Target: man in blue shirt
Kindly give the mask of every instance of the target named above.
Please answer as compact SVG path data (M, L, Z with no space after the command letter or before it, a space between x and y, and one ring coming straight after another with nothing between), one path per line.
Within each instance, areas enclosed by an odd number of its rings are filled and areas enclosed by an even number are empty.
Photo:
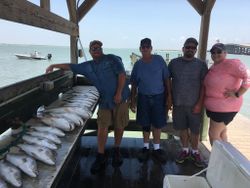
M121 157L119 148L122 138L124 129L128 124L129 119L128 106L127 100L128 100L130 91L126 82L126 75L124 67L121 58L117 56L111 54L107 55L103 54L102 45L102 41L95 40L89 43L89 51L93 59L89 61L78 64L55 64L51 65L46 69L46 73L53 71L54 68L57 68L65 70L70 70L77 74L81 74L91 81L94 86L96 87L100 94L99 106L97 122L98 126L98 153L95 161L92 165L91 170L92 173L96 173L101 171L105 169L106 159L104 154L106 141L108 136L108 127L113 124L114 126L115 134L114 153L112 163L113 166L116 167L121 165L123 161Z
M151 127L152 126L153 139L153 143L154 149L152 154L155 159L160 162L165 162L166 158L165 153L160 148L160 138L161 130L166 124L166 103L168 102L169 106L171 106L171 99L169 81L169 74L167 66L164 60L161 56L151 54L152 50L151 41L149 38L141 39L140 50L142 54L142 58L135 63L131 75L131 82L132 86L131 93L131 105L130 107L133 112L135 112L135 103L137 92L138 90L137 103L137 111L136 120L137 124L141 125L143 130L143 136L144 146L141 153L138 157L141 162L147 161L149 157L149 142Z

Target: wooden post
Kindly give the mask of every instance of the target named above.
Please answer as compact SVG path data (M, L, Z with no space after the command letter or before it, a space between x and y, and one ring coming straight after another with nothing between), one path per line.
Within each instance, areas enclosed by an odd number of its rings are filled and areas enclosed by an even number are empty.
M40 7L48 11L50 11L50 0L40 0Z
M200 32L199 41L198 54L198 58L202 59L202 60L206 61L207 46L209 30L210 20L211 12L215 2L215 0L206 0L202 3L204 3L204 10L203 14L201 18ZM202 115L202 124L200 132L201 137L199 138L202 140L207 140L208 126L208 118L206 115L205 110L203 110Z
M205 1L199 0L188 0L188 1L201 16L201 20L200 31L199 39L198 54L198 58L199 58L205 61L206 60L207 44L209 31L210 17L212 9L216 0L203 0ZM203 110L202 115L202 123L200 132L201 138L199 139L204 140L208 139L207 138L208 128L208 119L205 113L205 110Z
M79 31L77 36L75 36L71 35L70 38L70 42L71 58L71 63L78 63L78 57L77 40L79 35ZM76 1L68 0L67 0L67 4L70 18L70 21L74 23L78 26L77 11L76 5Z

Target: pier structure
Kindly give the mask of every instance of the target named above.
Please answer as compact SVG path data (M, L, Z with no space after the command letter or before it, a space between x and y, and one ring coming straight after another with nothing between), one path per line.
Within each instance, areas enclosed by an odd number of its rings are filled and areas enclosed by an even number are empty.
M232 54L245 55L250 55L250 44L235 44L231 43L229 44L225 44L226 48L228 54Z

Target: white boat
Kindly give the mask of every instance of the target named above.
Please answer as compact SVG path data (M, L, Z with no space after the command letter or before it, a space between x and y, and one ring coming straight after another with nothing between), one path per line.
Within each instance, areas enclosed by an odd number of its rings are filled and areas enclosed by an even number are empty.
M42 60L51 59L52 55L50 54L46 55L48 56L43 56L39 53L36 51L34 53L26 54L15 54L15 56L19 59L29 59Z

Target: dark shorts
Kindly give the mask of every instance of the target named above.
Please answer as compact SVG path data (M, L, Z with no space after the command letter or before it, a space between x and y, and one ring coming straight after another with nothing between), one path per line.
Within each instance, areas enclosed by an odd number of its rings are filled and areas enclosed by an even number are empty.
M225 125L228 125L233 119L237 113L238 112L214 112L207 110L206 109L206 113L209 118L216 122L224 122Z
M146 95L138 94L137 111L136 120L137 124L141 125L142 126L144 131L150 131L150 127L152 126L155 128L159 128L157 129L164 127L166 124L166 111L165 98L165 94L163 93L164 94L152 95Z
M185 106L174 106L173 109L173 123L174 129L179 130L184 130L189 128L192 133L195 134L199 134L201 125L201 113L196 114L192 113L192 111L193 107Z

